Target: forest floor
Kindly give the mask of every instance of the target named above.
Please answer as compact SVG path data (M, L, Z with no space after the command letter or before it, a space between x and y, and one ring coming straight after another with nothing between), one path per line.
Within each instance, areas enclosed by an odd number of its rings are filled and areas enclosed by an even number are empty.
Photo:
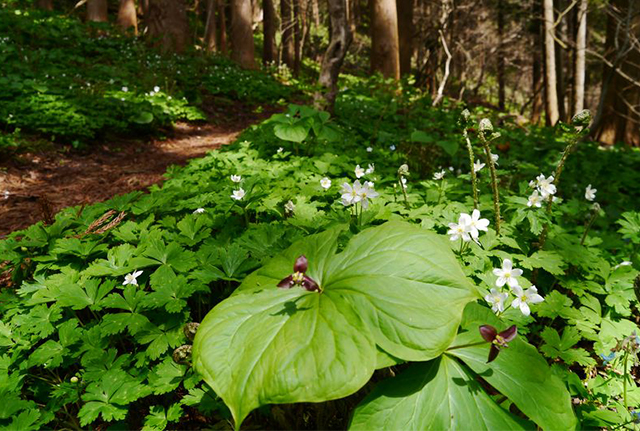
M106 200L116 195L138 190L144 190L151 185L161 183L165 172L170 165L185 165L188 160L199 157L223 145L233 142L244 129L269 117L278 108L266 108L260 113L254 113L251 108L239 104L218 110L213 107L204 107L210 121L203 123L177 123L172 130L166 131L166 139L129 139L92 145L83 150L71 151L62 147L23 153L0 159L0 240L13 231L25 228L36 222L49 219L61 209L70 206L90 204Z

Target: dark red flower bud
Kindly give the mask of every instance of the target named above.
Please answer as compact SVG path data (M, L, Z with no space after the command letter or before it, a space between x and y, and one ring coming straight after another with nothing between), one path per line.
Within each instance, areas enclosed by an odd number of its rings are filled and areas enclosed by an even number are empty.
M481 325L479 328L480 333L484 340L492 344L490 350L487 363L492 362L497 356L502 348L508 348L508 343L517 337L517 328L515 324L498 334L497 329L490 325Z
M293 268L294 272L297 272L304 273L307 271L308 267L308 263L307 258L303 255L302 255L297 258Z
M286 277L277 284L278 288L290 288L296 285L299 285L307 291L315 291L320 292L321 290L317 282L305 274L308 268L308 263L307 259L303 254L296 259L294 266L294 273Z
M295 283L293 280L293 276L291 275L289 275L278 283L277 287L287 289L292 287L296 284Z

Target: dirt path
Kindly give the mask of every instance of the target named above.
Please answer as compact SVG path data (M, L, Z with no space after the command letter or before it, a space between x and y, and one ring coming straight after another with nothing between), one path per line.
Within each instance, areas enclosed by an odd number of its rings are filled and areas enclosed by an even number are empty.
M0 240L12 232L49 217L65 207L104 201L116 195L144 189L153 184L161 183L167 167L174 164L183 165L190 159L202 156L211 150L232 142L240 132L249 126L271 115L274 110L260 114L226 113L224 120L217 120L215 124L195 124L178 123L166 140L110 142L104 145L93 145L88 151L66 153L55 151L22 154L9 160L0 160Z

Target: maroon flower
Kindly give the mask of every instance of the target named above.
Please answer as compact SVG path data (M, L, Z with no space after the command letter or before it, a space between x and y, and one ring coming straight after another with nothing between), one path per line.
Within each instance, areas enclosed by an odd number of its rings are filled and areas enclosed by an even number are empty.
M307 291L321 291L319 285L311 278L305 274L308 268L308 263L307 259L303 254L297 258L293 268L294 273L288 276L279 282L277 286L280 288L291 288L296 285L299 285Z
M502 348L507 348L509 342L515 338L517 334L517 328L515 324L498 334L497 329L490 325L483 325L479 327L479 329L481 335L487 342L492 343L487 363L491 362L495 359Z

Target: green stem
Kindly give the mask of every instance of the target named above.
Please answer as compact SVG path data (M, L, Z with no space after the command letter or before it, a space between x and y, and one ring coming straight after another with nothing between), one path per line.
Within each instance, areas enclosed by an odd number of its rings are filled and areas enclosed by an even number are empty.
M473 347L489 343L486 341L482 341L480 342L470 343L466 344L449 347L448 346L447 351L463 348L469 347Z
M501 219L500 213L499 192L498 187L497 174L494 161L491 156L492 155L490 150L489 143L485 138L483 133L480 133L479 136L484 148L491 175L491 180L493 193L493 197L494 209L496 221L496 231L497 235L500 235L500 231Z
M439 190L439 194L437 204L439 205L441 201L443 195L445 183L446 180L443 178L441 181Z
M625 355L623 359L624 363L623 388L623 399L625 407L625 408L628 412L627 390L628 370L628 358L629 352L625 350Z
M472 145L466 128L463 131L463 135L466 141L469 158L471 177L473 195L474 205L474 209L478 209L479 205L478 193L477 186L477 178L476 173L474 167L474 154Z
M402 181L402 175L399 175L398 178L398 182L404 198L405 206L408 211L409 208L408 198L407 195L406 190Z
M580 244L580 245L584 245L587 235L590 229L594 222L597 217L598 213L597 211L594 211L586 227L581 239Z

